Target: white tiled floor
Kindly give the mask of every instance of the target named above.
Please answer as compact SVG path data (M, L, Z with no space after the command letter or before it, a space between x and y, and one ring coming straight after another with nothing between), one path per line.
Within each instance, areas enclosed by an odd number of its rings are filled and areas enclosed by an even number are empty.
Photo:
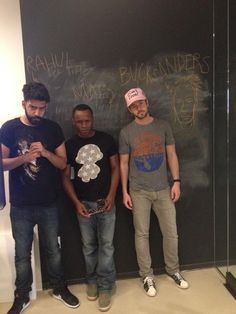
M139 278L121 280L117 281L117 290L112 302L112 306L108 313L113 314L204 314L236 314L236 301L229 293L224 286L224 278L213 268L211 269L203 269L187 271L183 273L184 277L188 280L191 286L188 290L182 290L175 286L172 280L165 275L161 275L156 277L158 289L158 293L156 297L148 297L144 292L141 282ZM75 309L70 309L64 306L60 301L53 299L50 295L50 291L46 291L38 292L37 300L33 301L29 307L23 312L27 314L60 314L79 313L84 314L99 313L97 306L97 301L88 301L86 297L84 284L70 286L71 291L80 298L81 304L79 308ZM11 304L9 303L2 303L0 306L0 314L6 314Z

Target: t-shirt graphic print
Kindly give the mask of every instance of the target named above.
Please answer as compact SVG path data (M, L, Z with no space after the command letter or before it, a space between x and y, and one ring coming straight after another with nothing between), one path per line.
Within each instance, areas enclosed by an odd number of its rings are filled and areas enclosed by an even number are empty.
M33 180L36 180L37 176L37 172L38 173L40 168L37 164L37 160L36 159L26 163L23 164L25 175L27 176ZM25 140L20 140L18 143L18 148L17 152L19 156L23 155L29 152L30 147L30 143L29 143Z
M150 132L146 132L139 134L134 140L135 145L135 149L133 150L132 155L135 164L138 170L144 172L150 172L157 171L161 166L163 162L164 158L164 150L165 152L163 145L162 145L160 136L154 133Z
M80 148L75 159L76 163L84 165L79 169L79 170L77 174L81 179L84 182L88 182L93 179L96 179L101 170L99 166L96 163L97 161L102 159L103 158L103 154L98 146L94 144L88 144Z

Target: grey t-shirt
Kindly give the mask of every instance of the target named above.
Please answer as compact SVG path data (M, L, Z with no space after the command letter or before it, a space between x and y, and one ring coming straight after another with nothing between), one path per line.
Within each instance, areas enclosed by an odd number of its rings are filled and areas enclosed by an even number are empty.
M138 124L134 121L129 124L121 130L119 140L119 154L130 154L129 171L129 185L130 189L135 190L158 191L166 188L169 186L167 174L166 159L166 145L170 145L175 143L172 131L170 125L165 121L153 118L155 119L149 125L142 125Z

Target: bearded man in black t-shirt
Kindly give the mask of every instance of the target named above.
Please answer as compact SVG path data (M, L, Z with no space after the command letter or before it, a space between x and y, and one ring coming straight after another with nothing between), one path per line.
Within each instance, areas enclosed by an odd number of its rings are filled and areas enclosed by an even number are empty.
M13 235L15 242L15 256L16 278L15 300L8 314L17 314L23 312L30 302L29 293L31 290L32 280L31 255L34 225L38 225L41 238L46 257L48 276L53 289L52 297L60 300L66 305L74 308L79 306L79 300L69 291L64 282L61 261L61 255L58 243L59 225L58 209L55 204L58 192L59 172L66 167L66 155L62 130L58 124L50 120L43 118L45 114L50 98L48 91L42 83L34 83L24 84L23 91L24 98L22 105L25 112L24 116L7 121L2 127L0 133L0 139L2 150L3 164L4 170L9 170L9 179L10 201L11 205L10 214Z
M112 137L108 134L93 129L93 112L91 108L83 103L74 107L72 115L73 123L78 133L66 142L66 149L68 160L67 168L63 172L63 182L65 190L74 204L77 214L81 231L87 276L87 298L95 301L98 297L99 310L104 311L108 310L111 305L111 296L115 281L116 272L113 257L114 253L113 240L115 225L115 196L119 178L118 149ZM75 174L71 181L71 173Z

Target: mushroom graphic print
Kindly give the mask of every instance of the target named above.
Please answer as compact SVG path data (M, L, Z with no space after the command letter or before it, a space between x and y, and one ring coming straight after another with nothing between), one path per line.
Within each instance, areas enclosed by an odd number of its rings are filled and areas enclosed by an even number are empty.
M79 164L83 164L83 166L79 170L77 175L81 178L83 182L88 182L93 179L96 179L100 171L100 168L96 164L97 161L102 159L103 155L98 146L93 144L89 144L84 146L78 151L75 161Z

